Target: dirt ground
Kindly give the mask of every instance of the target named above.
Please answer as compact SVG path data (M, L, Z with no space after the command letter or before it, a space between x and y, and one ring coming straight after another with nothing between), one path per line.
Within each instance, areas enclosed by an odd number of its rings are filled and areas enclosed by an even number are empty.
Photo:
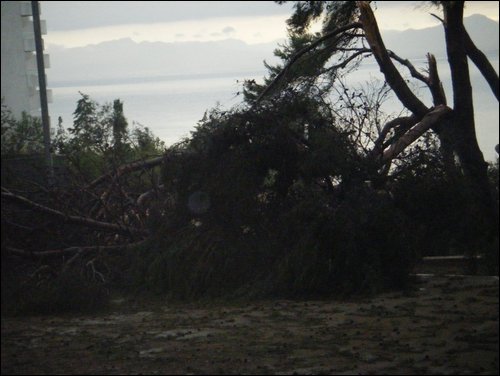
M295 301L285 300L252 302L248 304L174 305L158 303L147 305L115 298L112 310L105 314L17 318L1 318L1 374L495 374L499 374L499 282L497 277L464 276L421 276L412 291L405 293L387 293L371 299L346 301Z

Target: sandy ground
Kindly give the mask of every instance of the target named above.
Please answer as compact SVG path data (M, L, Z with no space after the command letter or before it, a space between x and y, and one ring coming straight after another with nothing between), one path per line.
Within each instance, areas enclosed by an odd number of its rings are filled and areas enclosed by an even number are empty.
M413 290L406 293L387 293L370 299L351 301L263 301L246 304L196 305L170 305L158 303L133 307L131 302L116 299L114 308L106 314L17 318L1 318L1 374L499 374L499 283L497 277L432 276L421 277Z

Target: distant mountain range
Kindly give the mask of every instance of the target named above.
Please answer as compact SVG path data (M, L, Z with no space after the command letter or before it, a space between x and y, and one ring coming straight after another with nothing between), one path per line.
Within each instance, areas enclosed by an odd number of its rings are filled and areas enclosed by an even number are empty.
M411 58L425 58L427 52L433 53L437 58L446 56L446 51L444 31L442 25L429 28L415 30L411 29L402 31L386 30L381 32L385 44L387 48L392 50L402 57ZM469 34L476 45L485 53L498 51L499 47L499 23L481 15L473 15L464 19L464 24Z
M187 42L177 43L145 42L137 43L130 39L122 39L76 48L66 48L50 44L47 49L50 55L51 67L48 71L49 86L59 86L67 84L88 84L139 81L146 77L208 75L238 72L259 72L264 71L263 61L276 62L273 52L279 42L253 45L249 45L242 41L231 39L209 42ZM443 27L437 26L425 29L398 31L385 30L381 32L386 46L403 58L425 58L426 52L433 52L437 57L446 56ZM465 26L478 47L486 53L499 50L499 23L480 15L474 15L465 19Z
M87 83L94 83L100 80L115 82L120 80L133 81L147 77L156 77L206 75L221 74L231 72L252 72L264 70L263 61L267 56L272 58L276 43L249 45L242 41L233 39L208 42L184 42L180 43L142 42L138 43L128 38L77 48L64 48L57 46L50 46L48 50L50 55L51 67L47 72L50 83L58 84L67 81L83 81Z

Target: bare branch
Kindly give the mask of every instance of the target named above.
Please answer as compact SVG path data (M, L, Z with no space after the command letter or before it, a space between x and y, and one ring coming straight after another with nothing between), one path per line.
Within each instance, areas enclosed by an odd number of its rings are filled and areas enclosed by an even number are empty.
M387 52L391 58L392 58L397 61L401 64L407 67L413 77L423 82L428 85L429 83L429 79L416 70L416 68L411 63L408 59L404 59L400 57L392 51L391 50L387 50Z
M97 277L95 276L99 276L99 277L103 283L104 282L106 281L104 275L95 268L95 259L94 259L90 261L86 264L87 268L89 265L92 269L93 275L94 280Z
M84 249L80 248L79 249L64 265L61 271L61 274L64 274L69 267L84 253Z
M443 24L444 24L444 20L440 17L433 13L430 13L430 15L434 17L438 20Z
M143 160L134 162L120 166L115 172L111 172L107 174L100 176L90 183L84 188L91 189L103 182L107 180L113 179L114 180L127 173L142 169L149 169L157 166L161 164L164 159L164 155L159 157L154 158L147 160Z
M136 201L137 205L142 207L152 196L158 193L158 190L164 189L164 185L159 185L153 189L147 191L143 193L138 197Z
M443 104L443 105L447 105L447 101L443 86L438 73L436 60L433 54L428 53L427 56L429 68L429 80L428 85L430 90L433 97L433 102L435 106Z
M129 250L133 249L138 246L145 244L148 239L145 239L140 241L132 243L118 245L106 246L83 246L79 247L77 246L61 249L42 251L35 251L33 252L9 246L6 247L6 250L11 253L22 256L33 256L42 257L59 256L67 254L79 254L93 252L101 252L99 251L107 252L121 250Z
M416 117L412 116L410 117L399 117L388 122L384 126L380 133L378 138L375 140L374 144L375 144L370 154L373 156L375 156L383 152L383 145L386 138L389 132L393 129L397 127L407 128L408 129L412 127L417 121Z
M449 107L442 105L436 107L431 111L425 115L423 119L409 130L393 144L383 152L382 161L385 163L393 159L409 145L419 138L424 133L430 128L434 126L438 123L443 120L444 117L452 113L452 111Z
M371 50L367 48L361 48L363 49L359 49L354 53L347 58L342 62L326 69L326 71L328 71L335 70L340 68L341 69L345 68L346 65L357 57L363 54L364 53L371 53Z
M10 201L40 212L62 219L64 221L79 224L97 229L118 233L133 234L145 235L149 233L146 230L129 227L121 226L117 224L97 221L93 219L79 216L68 215L54 209L36 203L24 197L3 191L1 193L1 197Z

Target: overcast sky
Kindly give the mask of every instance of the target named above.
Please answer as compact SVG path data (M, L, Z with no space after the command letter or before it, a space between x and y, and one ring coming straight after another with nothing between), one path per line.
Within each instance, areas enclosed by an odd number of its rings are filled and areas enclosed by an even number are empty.
M286 37L286 20L292 12L293 2L280 5L270 1L121 1L42 1L42 18L46 20L49 33L44 38L46 43L72 47L82 46L122 38L130 38L137 42L146 41L180 42L187 41L205 41L232 38L242 40L250 44L270 42ZM401 30L411 28L417 29L437 25L438 21L428 14L437 10L431 9L422 1L378 1L373 3L377 10L377 18L381 29ZM498 21L498 1L469 1L466 6L466 16L478 13Z

